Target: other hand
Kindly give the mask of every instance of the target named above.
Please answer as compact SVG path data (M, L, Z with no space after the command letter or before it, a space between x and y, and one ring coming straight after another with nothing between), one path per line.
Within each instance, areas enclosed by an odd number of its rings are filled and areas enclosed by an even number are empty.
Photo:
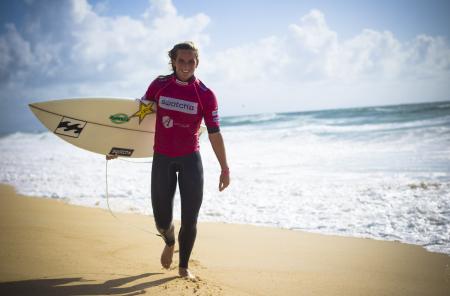
M112 160L118 158L118 156L117 155L109 154L107 155L106 156L106 160Z
M219 191L222 191L229 186L230 182L230 176L229 171L222 171L220 176L219 187Z

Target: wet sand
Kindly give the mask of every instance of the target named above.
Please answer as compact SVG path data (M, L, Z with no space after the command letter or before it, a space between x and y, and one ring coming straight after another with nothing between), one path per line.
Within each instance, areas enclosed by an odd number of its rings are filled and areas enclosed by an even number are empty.
M197 241L191 258L190 267L199 278L196 283L177 277L178 252L175 253L173 268L169 270L162 269L159 262L160 253L163 247L161 238L141 230L155 231L152 217L134 214L116 214L118 221L107 210L69 205L57 200L20 196L9 186L0 184L0 295L245 295L447 295L450 290L450 256L429 252L420 247L401 243L332 236L254 226L213 223L199 223Z

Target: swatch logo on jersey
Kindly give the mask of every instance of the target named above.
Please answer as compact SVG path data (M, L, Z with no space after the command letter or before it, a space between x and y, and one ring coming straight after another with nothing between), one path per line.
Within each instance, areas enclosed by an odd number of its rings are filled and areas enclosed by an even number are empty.
M161 96L159 100L159 107L163 108L164 109L176 111L185 113L190 114L197 114L198 103L179 99L162 96Z

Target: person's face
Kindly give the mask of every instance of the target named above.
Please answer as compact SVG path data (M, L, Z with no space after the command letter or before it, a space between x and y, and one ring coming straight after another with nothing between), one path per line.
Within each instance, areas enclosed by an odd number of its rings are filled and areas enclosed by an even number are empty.
M175 60L173 61L172 62L175 67L176 73L177 78L182 81L188 81L194 74L195 70L197 66L197 62L194 51L190 50L180 49L177 52L177 56Z

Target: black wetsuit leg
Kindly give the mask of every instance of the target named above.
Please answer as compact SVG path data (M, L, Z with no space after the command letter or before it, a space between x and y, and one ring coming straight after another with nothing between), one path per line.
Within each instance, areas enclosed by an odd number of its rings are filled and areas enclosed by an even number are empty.
M177 168L175 164L171 162L171 158L160 154L155 153L153 158L151 180L151 198L154 218L157 229L168 246L173 246L175 243L174 228L172 223L173 215L173 203L177 182Z
M179 157L169 157L155 153L153 160L152 171L152 203L155 220L158 230L161 234L167 245L172 246L175 241L172 221L173 213L173 201L178 178L181 201L181 226L178 238L180 250L179 254L180 258L179 266L187 268L191 252L196 239L197 227L196 229L198 214L201 206L203 194L203 170L201 158L199 151L188 155Z
M180 258L180 267L187 268L190 256L195 242L197 231L197 220L203 197L203 185L204 181L203 174L203 168L200 154L198 151L183 158L179 175L179 185L181 201L181 226L178 238L180 250L179 256Z

